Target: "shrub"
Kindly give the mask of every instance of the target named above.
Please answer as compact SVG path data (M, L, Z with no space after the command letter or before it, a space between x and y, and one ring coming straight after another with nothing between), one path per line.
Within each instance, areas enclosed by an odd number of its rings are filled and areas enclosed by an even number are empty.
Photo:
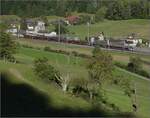
M128 70L132 72L136 72L142 68L142 61L140 57L136 56L137 57L130 57L130 62L128 64Z
M117 111L119 111L119 108L114 104L112 103L108 105L114 110Z
M45 48L44 46L44 51L51 51L51 48L46 46Z
M96 22L101 21L103 21L105 17L107 9L106 7L102 7L96 12L95 17Z
M36 74L37 75L41 78L47 80L55 80L55 75L58 74L58 71L54 70L56 69L48 63L48 59L46 58L38 58L40 59L36 59L34 62L34 71Z
M146 71L142 69L143 70L139 70L137 73L145 77L150 78L150 73L149 73Z
M72 51L72 53L74 56L78 56L79 55L78 52L74 51Z
M29 45L22 44L21 46L25 48L35 48L33 46L29 46Z
M13 36L12 38L9 34L2 31L0 31L0 59L9 60L10 58L14 58L13 54L15 54L16 53L17 45L13 38Z
M80 16L80 20L78 24L87 24L85 23L90 22L91 18L91 16L87 15L80 15L79 18Z

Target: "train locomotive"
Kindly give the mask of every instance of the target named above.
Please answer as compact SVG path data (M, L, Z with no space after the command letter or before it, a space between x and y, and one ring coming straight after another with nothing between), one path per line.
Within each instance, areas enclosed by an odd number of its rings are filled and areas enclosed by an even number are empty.
M132 38L117 39L113 39L104 37L103 33L99 33L101 34L97 36L93 36L88 38L86 36L85 40L76 39L76 40L73 38L61 35L59 36L55 34L53 35L48 35L45 33L35 33L37 34L31 33L28 33L24 34L25 39L26 38L29 38L39 40L45 40L59 42L72 44L83 45L90 46L94 46L99 45L100 47L107 48L123 50L134 50L134 49L137 45L138 41Z

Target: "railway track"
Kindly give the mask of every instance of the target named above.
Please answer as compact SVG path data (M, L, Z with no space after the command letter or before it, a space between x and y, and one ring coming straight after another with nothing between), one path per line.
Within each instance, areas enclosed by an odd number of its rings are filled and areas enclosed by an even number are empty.
M59 41L58 37L51 37L35 36L29 36L25 35L25 38L28 38L36 40L47 40L53 42L60 43L64 43L70 45L82 47L94 48L95 45L91 46L93 45L89 45L87 41L81 41L69 40L64 39L66 38L61 38ZM136 48L132 50L130 50L127 48L125 48L121 46L116 46L110 45L112 46L108 46L105 44L103 45L101 45L101 49L106 50L112 51L123 52L131 53L135 54L150 55L150 48Z

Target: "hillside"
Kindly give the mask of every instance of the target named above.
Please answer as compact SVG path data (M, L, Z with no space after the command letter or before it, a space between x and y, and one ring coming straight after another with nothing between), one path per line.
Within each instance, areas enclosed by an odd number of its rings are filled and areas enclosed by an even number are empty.
M149 31L150 27L150 20L140 19L133 19L131 20L116 20L118 21L105 20L105 21L94 24L91 24L89 28L90 30L90 36L94 35L100 32L104 32L105 36L107 37L120 38L125 37L132 33L138 34L136 35L140 38L147 39L149 39L150 35ZM80 26L76 25L78 26L71 26L67 28L71 31L69 32L73 32L82 39L85 39L86 36L88 36L88 26L86 25L78 25Z
M70 75L74 78L76 78L80 73L80 77L87 77L87 72L85 68L86 61L81 58L79 58L71 57L71 61L72 60L70 64L66 61L67 57L65 55L61 54L52 53L41 50L26 48L21 48L18 54L15 56L19 62L18 64L9 63L9 62L5 63L2 61L0 61L0 68L1 72L3 70L7 71L11 73L15 76L15 83L19 83L17 82L21 80L21 83L27 83L31 85L39 90L44 92L48 97L48 99L52 99L51 100L50 104L56 108L58 109L61 108L66 108L64 107L70 108L70 106L73 110L72 112L77 110L83 111L87 111L87 114L90 113L90 110L93 109L90 104L86 101L80 98L72 97L69 95L65 95L54 85L49 82L44 82L44 81L37 78L32 69L33 65L33 60L36 58L42 57L44 56L48 58L50 63L60 70L64 75L69 69L70 71ZM148 118L149 110L149 94L150 89L148 89L150 85L150 81L146 80L144 80L141 78L128 73L117 68L116 68L113 73L115 77L119 77L119 76L127 78L133 82L136 82L137 86L138 102L139 106L138 115L142 117L146 117ZM109 101L113 103L119 107L121 111L127 112L131 112L130 100L128 97L123 94L122 90L115 86L106 84L105 87L106 91L107 98L108 96Z
M0 31L0 72L1 94L1 117L96 117L129 118L150 118L150 0L1 0Z
M39 48L50 47L51 49L58 50L63 50L69 52L75 51L82 54L91 55L92 50L93 48L88 47L84 47L70 44L70 45L62 43L53 42L47 41L38 40L26 39L22 39L18 40L15 41L19 42L22 46L23 45L30 47ZM114 61L116 61L120 62L124 64L127 64L129 61L130 56L140 56L143 61L148 62L143 64L144 69L149 72L150 68L150 65L148 64L147 63L149 63L150 63L150 56L137 54L133 54L126 52L120 52L112 51L108 51L113 57Z

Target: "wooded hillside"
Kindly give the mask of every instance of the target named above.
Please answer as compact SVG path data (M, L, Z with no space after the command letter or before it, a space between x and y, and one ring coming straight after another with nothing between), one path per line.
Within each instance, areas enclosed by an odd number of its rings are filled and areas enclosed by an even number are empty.
M75 12L73 11L88 13L96 14L96 12L100 9L105 7L106 13L104 18L116 20L121 19L141 18L149 18L150 16L150 0L104 0L45 0L41 1L37 0L28 1L30 0L23 1L25 0L1 0L1 14L4 15L18 15L22 17L35 17L45 15L49 16L50 15L66 16L71 14L71 12Z

